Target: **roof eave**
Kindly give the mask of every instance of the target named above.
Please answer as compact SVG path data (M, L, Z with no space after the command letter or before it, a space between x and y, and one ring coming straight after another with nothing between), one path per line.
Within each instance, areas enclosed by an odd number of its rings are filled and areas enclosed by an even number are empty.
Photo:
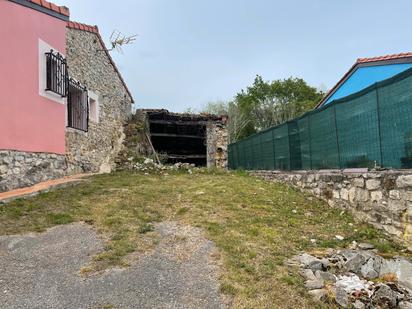
M62 20L65 21L69 21L69 13L68 8L65 14L60 13L55 10L45 7L30 1L24 0L8 0L10 1L17 4L33 9L37 11L48 15Z

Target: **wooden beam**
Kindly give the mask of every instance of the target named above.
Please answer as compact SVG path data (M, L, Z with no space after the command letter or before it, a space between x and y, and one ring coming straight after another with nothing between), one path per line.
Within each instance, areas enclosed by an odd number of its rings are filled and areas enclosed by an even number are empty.
M205 136L193 135L178 134L166 133L151 133L149 134L153 137L167 137L180 138L184 138L201 139L205 139Z
M173 125L199 125L203 126L207 124L209 122L213 122L211 121L203 121L205 120L196 121L190 120L192 121L176 120L150 120L149 118L149 123L157 124L161 124L168 125L166 124Z
M171 159L206 159L206 155L194 154L187 155L177 154L167 154L167 157Z

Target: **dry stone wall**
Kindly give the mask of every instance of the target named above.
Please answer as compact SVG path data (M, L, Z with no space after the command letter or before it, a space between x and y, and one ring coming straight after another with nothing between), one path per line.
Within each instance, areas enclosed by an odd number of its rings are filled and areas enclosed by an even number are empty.
M89 171L98 172L109 172L115 165L115 159L122 148L122 143L124 138L123 127L130 115L132 100L117 73L110 62L96 34L75 29L67 29L67 58L70 76L74 78L91 91L98 95L99 114L98 122L89 121L89 131L85 132L69 128L66 133L66 153L70 173Z
M7 150L0 150L0 192L11 190L17 188L29 186L39 182L51 179L58 178L65 176L67 171L67 165L65 155L60 155L48 153L42 153L26 152Z
M340 171L316 171L294 172L289 173L276 171L253 171L251 174L270 180L280 181L289 184L302 190L307 191L324 200L331 206L346 209L354 213L356 219L367 222L384 231L388 234L404 242L412 251L412 171L388 171L366 172Z

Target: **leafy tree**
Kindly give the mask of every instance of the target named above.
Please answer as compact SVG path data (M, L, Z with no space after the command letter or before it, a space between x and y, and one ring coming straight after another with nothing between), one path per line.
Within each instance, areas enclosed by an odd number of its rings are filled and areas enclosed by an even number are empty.
M297 78L291 78L269 82L264 80L259 74L255 79L252 85L245 90L241 90L235 97L234 104L236 104L242 114L247 115L250 121L248 123L239 134L237 138L243 138L263 129L283 123L298 116L315 107L316 103L320 101L324 94L315 88L308 85L303 79Z
M313 109L323 96L324 93L315 88L308 85L303 79L297 78L291 78L280 80L275 80L271 82L263 80L261 76L257 75L252 85L236 94L234 100L230 102L220 101L210 102L204 106L202 111L207 113L221 115L225 114L228 115L228 126L230 142L234 142L253 134L259 131L285 122L299 116L309 110Z

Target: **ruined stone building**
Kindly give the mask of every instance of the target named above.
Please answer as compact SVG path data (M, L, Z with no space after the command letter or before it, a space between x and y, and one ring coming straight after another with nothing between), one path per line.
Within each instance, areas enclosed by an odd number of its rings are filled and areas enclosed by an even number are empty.
M169 163L182 162L192 163L199 166L226 168L227 164L228 131L226 126L227 120L227 116L221 116L201 114L188 114L172 113L163 109L153 110L142 110L147 115L148 129L153 146L156 152L165 155Z

